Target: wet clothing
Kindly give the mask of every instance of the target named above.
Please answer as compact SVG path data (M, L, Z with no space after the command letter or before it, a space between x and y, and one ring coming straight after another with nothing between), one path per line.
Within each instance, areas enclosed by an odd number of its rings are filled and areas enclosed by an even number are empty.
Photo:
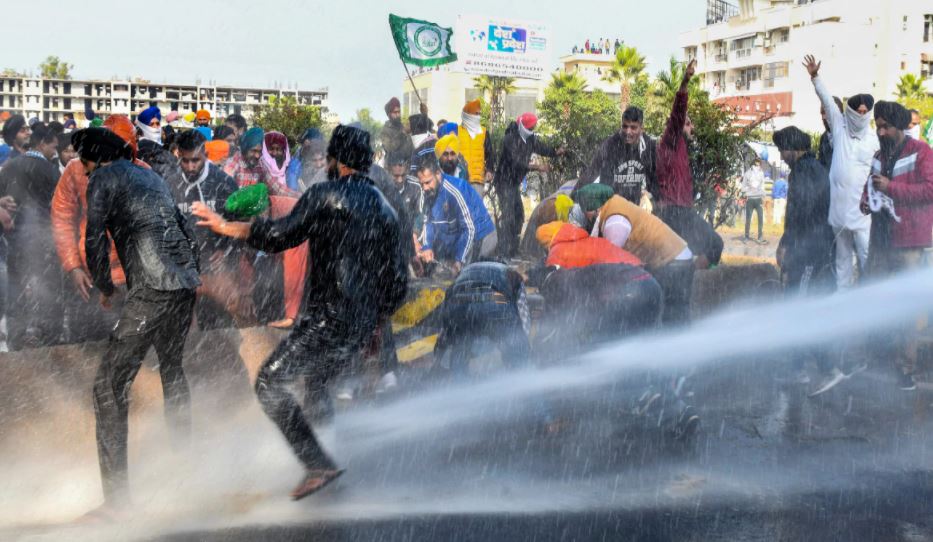
M442 364L447 364L453 372L465 373L470 359L480 339L487 339L499 347L504 365L515 367L527 361L530 350L528 335L530 328L530 316L522 278L517 272L500 263L482 262L466 266L446 293L444 302L440 309L442 329L435 347L435 359Z
M138 286L129 292L117 324L111 334L107 349L96 374L93 389L97 446L105 502L114 505L126 504L128 487L128 467L127 450L129 393L134 379L150 346L154 347L158 356L164 399L166 419L174 447L183 447L187 442L191 431L190 391L183 369L183 352L191 322L195 295L192 289L157 291L145 286Z
M227 252L229 261L236 261L238 254L233 254L235 244L228 238L215 234L208 229L195 226L198 219L191 214L192 203L199 202L228 219L234 218L226 213L225 206L227 200L238 188L235 180L214 164L205 161L205 169L197 178L190 180L184 177L173 182L166 179L178 208L186 219L189 230L195 233L201 258L201 269L207 271L208 261L216 251Z
M656 185L656 142L644 134L635 145L626 145L623 134L617 132L603 142L587 169L582 174L575 190L597 181L612 187L615 193L636 204L640 203L644 189Z
M662 292L658 283L644 268L623 264L598 264L578 268L557 270L547 276L540 290L545 300L545 313L541 334L547 344L541 350L547 352L572 352L580 345L622 338L641 331L655 328L659 324L662 308Z
M188 228L186 219L180 213L165 182L155 173L121 159L94 171L90 177L87 194L88 204L88 217L86 247L88 266L95 285L106 295L112 294L114 287L111 276L109 258L110 242L107 233L112 237L125 273L129 290L143 287L160 291L193 290L199 286L198 249L195 236Z
M351 363L371 338L376 327L395 310L404 298L407 285L406 263L400 257L400 230L397 215L371 180L358 173L335 181L329 181L310 187L297 202L289 215L277 220L259 219L252 224L247 243L264 252L278 252L308 242L313 261L306 278L302 310L292 331L260 368L256 383L256 391L263 410L279 428L297 456L308 469L335 468L334 463L320 447L308 422L302 414L301 405L289 391L290 385L303 376L322 389Z
M657 164L658 200L665 205L692 208L694 200L694 190L686 139L683 134L684 127L687 115L688 94L685 89L676 92L671 114L667 122L665 130L657 146Z
M547 258L545 262L547 266L555 266L561 268L575 268L601 264L626 264L634 266L643 266L641 260L631 253L621 248L617 247L607 240L599 237L592 237L583 229L568 223L561 225L557 233L550 242Z
M828 222L828 217L830 202L830 185L828 171L812 153L808 152L793 164L788 182L787 209L784 231L780 241L778 251L784 251L782 270L791 280L791 288L799 285L801 279L827 275L832 276L830 267L832 260L833 231Z
M533 154L545 157L555 157L555 150L543 142L537 134L531 133L526 139L522 139L517 123L513 122L507 128L503 139L497 167L493 182L499 204L496 228L500 238L500 254L507 258L516 255L519 247L519 237L524 221L524 210L520 193L521 185L529 170L529 163Z
M704 255L711 265L717 265L720 261L724 246L722 238L693 208L670 205L662 207L656 215L679 236L686 241L693 255Z
M63 322L62 309L62 286L64 277L55 252L50 215L51 202L59 176L58 166L37 153L28 152L7 162L0 172L0 196L12 196L17 204L14 230L4 233L9 247L8 270L9 306L8 315L9 345L14 351L25 347L46 346L58 343L61 337Z
M818 160L828 172L830 169L832 164L833 150L832 137L830 131L824 131L819 140L818 153Z
M410 135L405 132L403 125L400 120L396 121L387 120L384 125L380 135L380 140L386 155L399 154L408 156L413 154L414 148Z
M184 180L184 175L177 159L170 150L159 144L147 139L140 139L138 142L138 159L148 164L150 168L170 185L180 182Z
M394 180L385 169L373 163L370 167L367 175L383 195L391 207L396 213L401 233L399 237L399 248L402 261L407 264L415 255L415 250L413 234L418 217L410 212L409 207L404 199L402 194L398 191Z
M450 260L468 263L473 260L475 248L481 245L484 239L496 231L481 198L468 182L443 174L433 201L429 203L429 207L421 250L433 250L437 260Z
M629 222L630 232L620 247L635 255L649 268L656 268L664 266L682 255L687 247L687 243L662 221L636 204L618 195L613 195L600 209L594 233L598 236L607 237L606 224L612 217L618 215L623 217Z
M425 201L423 189L417 179L411 176L406 176L404 181L400 186L393 178L394 185L408 213L413 219L413 230L416 234L421 232L425 223Z

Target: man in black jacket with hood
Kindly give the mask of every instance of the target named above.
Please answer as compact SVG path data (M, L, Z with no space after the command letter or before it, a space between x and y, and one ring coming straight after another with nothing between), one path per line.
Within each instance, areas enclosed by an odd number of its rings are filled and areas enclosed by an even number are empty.
M90 128L74 133L73 144L89 176L87 194L88 208L86 250L88 267L95 285L101 292L101 304L107 309L114 291L109 258L111 237L126 275L128 290L120 317L110 337L108 346L97 372L93 389L99 458L105 503L89 514L91 518L107 519L113 517L128 500L127 460L128 396L133 381L150 346L157 350L166 411L174 443L184 446L189 436L191 423L189 387L182 366L182 352L191 321L196 289L199 285L196 243L164 182L159 176L132 163L132 149L123 139L105 128Z
M321 447L298 402L288 388L301 376L308 378L320 389L325 389L329 381L342 372L373 338L374 332L396 309L403 299L407 286L406 262L401 258L399 220L384 196L363 173L373 163L368 133L352 127L338 126L333 132L328 149L330 180L310 187L301 197L289 215L277 220L259 219L252 223L228 222L201 203L194 203L193 214L202 219L198 224L219 234L244 240L259 250L278 252L308 241L313 261L306 279L305 298L298 320L289 335L274 351L260 369L256 383L256 391L263 410L279 428L306 469L303 479L290 495L297 500L319 490L343 473Z

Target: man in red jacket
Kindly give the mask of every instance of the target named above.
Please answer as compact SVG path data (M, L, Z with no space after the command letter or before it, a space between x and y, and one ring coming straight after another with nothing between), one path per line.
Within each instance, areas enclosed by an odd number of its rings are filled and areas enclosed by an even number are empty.
M658 186L655 193L657 213L662 220L682 238L687 241L689 248L697 257L695 261L698 268L705 268L712 264L718 264L723 248L723 242L721 238L693 207L694 201L694 188L687 148L687 140L692 137L693 126L687 113L688 105L688 84L695 72L696 60L692 60L687 66L679 89L675 97L672 111L661 139L657 145L657 158L656 173Z
M863 195L862 212L872 214L868 267L868 274L876 279L928 265L926 252L933 244L933 150L923 142L908 137L905 131L911 120L910 112L898 103L881 101L875 104L874 114L877 133L881 148L872 163L871 176ZM901 368L899 386L907 392L916 388L913 376L917 368L918 340L919 331L927 326L925 317L900 337L901 345L892 356Z

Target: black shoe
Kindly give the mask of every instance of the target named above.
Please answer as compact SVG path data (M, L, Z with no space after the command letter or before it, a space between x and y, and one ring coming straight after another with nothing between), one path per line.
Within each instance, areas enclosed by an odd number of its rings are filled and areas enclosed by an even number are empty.
M911 391L916 390L917 386L915 381L912 375L903 373L899 373L898 380L898 386L900 390L907 391Z

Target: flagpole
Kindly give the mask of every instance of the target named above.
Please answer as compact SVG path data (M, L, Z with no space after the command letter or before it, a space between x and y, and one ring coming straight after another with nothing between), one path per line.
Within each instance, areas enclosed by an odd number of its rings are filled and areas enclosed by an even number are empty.
M417 89L414 81L411 75L407 65L404 61L400 55L400 60L404 68L412 87L412 90L415 94L419 101L419 104L423 104Z

